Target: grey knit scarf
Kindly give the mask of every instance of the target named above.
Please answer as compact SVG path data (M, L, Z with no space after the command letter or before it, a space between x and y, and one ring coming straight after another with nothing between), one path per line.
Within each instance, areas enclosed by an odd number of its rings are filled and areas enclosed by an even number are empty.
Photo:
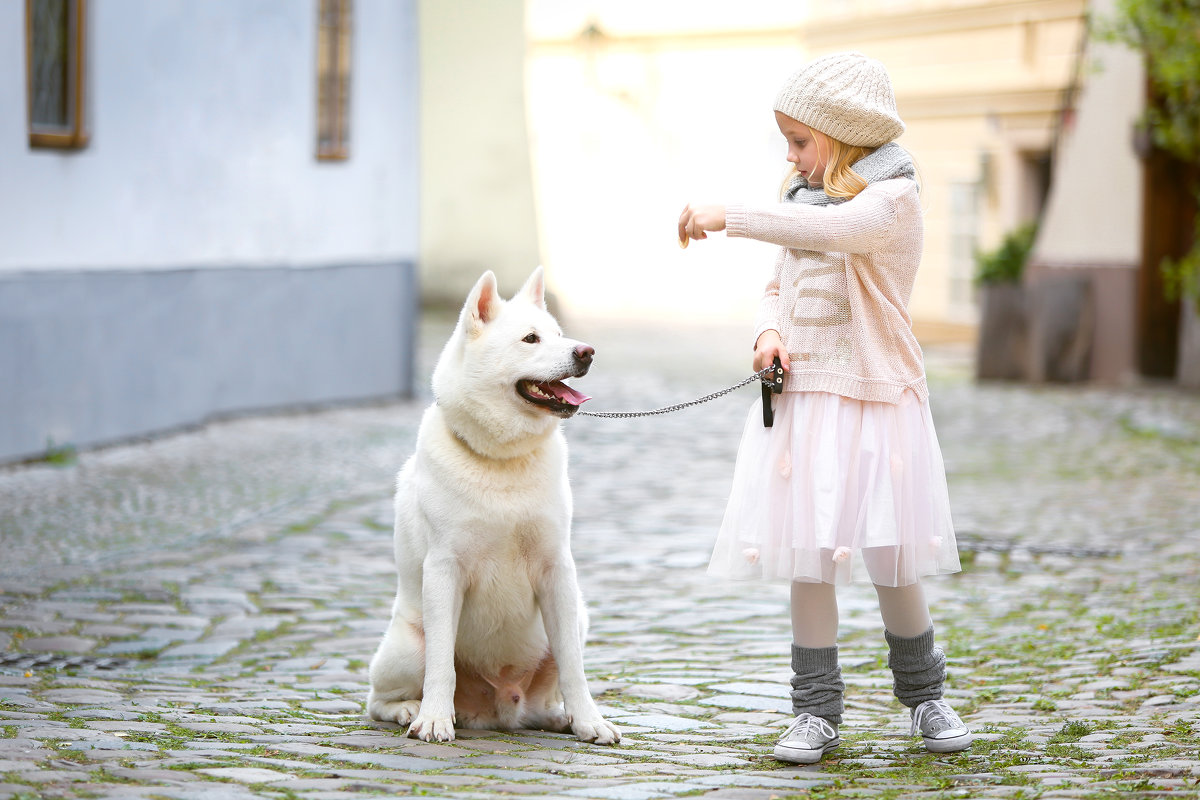
M851 168L870 184L879 181L902 177L916 181L915 166L909 153L894 142L889 142L853 164ZM784 195L783 201L817 205L835 204L844 202L844 198L835 198L827 195L821 187L810 187L806 179L798 175L792 179Z

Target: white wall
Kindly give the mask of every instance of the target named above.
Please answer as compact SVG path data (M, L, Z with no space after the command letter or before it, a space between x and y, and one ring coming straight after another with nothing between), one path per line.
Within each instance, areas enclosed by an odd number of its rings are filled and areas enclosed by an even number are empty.
M357 0L354 4L349 159L336 163L315 160L317 0L95 0L88 4L87 124L91 141L83 151L30 150L27 137L24 51L25 3L0 0L0 461L38 456L50 442L90 447L196 424L218 414L411 394L414 387L418 233L418 39L415 0Z
M1051 190L1032 260L1046 265L1134 267L1141 261L1142 187L1142 165L1133 148L1133 130L1143 111L1145 72L1140 53L1122 45L1094 42L1089 45L1086 73L1073 124L1067 129L1061 142ZM1110 0L1097 0L1092 11L1104 20L1112 16L1115 4Z
M89 4L88 147L76 153L29 149L25 120L24 2L0 2L0 270L248 265L317 265L417 258L417 126L412 98L418 78L414 0L357 0L355 14L349 161L320 163L315 160L315 62L317 3L297 0L97 0Z

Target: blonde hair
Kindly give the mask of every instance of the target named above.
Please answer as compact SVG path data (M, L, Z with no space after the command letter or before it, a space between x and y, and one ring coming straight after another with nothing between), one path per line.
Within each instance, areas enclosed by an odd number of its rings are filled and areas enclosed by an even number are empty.
M869 185L864 178L852 169L852 165L873 152L878 148L853 145L849 145L809 127L813 142L817 149L819 162L823 160L826 165L821 187L828 196L838 199L852 199ZM793 164L781 187L780 194L781 200L786 194L787 190L797 171ZM820 144L822 140L829 143L829 152L827 160L822 157Z

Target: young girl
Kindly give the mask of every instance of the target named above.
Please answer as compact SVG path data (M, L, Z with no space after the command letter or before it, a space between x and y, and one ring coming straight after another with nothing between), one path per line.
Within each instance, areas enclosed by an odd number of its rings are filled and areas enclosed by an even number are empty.
M731 494L708 571L716 576L791 581L793 720L773 752L779 760L813 764L838 744L844 693L836 646L838 619L835 585L849 582L855 562L861 559L878 594L897 699L911 709L912 729L932 752L967 749L973 737L943 698L945 656L936 645L920 577L959 570L944 468L930 412L922 357L906 309L921 256L923 226L914 166L908 153L892 141L906 129L898 116L890 80L882 64L855 52L820 57L793 74L779 93L773 107L793 168L778 205L687 206L677 225L681 245L715 230L781 245L756 321L754 368L758 371L779 357L786 372L784 391L776 400L773 427L763 427L759 406L752 408L739 449Z

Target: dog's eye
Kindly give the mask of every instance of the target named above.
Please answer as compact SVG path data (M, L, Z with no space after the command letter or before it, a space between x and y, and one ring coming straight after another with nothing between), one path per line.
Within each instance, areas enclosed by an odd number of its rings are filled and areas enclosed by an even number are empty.
M522 341L526 343L533 344L540 342L540 337L535 333L531 333L524 337Z

